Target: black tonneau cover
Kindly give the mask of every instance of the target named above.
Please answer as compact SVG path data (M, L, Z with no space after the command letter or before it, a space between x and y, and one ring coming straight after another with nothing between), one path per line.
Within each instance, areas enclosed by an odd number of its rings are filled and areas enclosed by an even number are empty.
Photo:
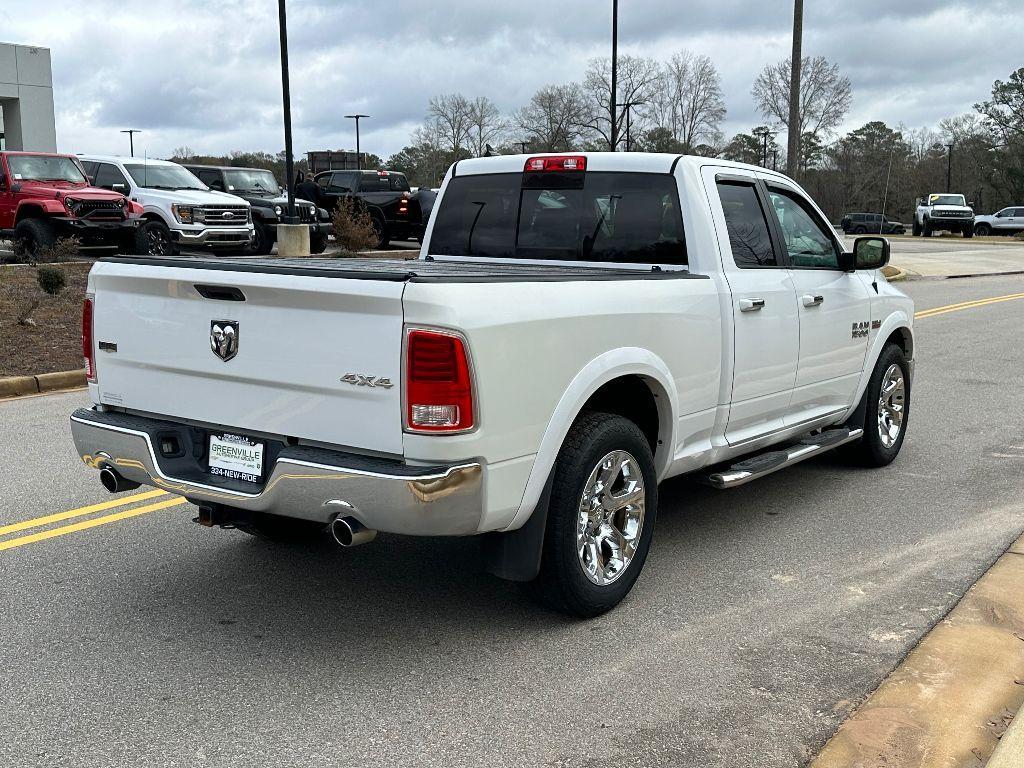
M98 259L104 262L222 271L297 275L302 276L406 282L533 282L599 280L686 279L707 279L707 275L693 275L683 270L667 270L633 267L591 267L553 264L546 265L459 260L448 261L432 260L409 260L385 258L355 258L189 257L108 256Z

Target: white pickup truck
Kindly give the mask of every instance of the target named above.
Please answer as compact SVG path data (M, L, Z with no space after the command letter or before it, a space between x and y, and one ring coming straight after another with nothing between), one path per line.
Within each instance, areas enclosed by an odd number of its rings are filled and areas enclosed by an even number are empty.
M589 617L611 608L629 592L643 567L655 528L660 481L693 472L713 486L729 489L837 447L856 463L883 467L897 456L906 434L914 351L912 302L883 278L889 242L863 236L848 253L819 209L791 179L764 169L705 158L635 153L507 156L459 161L447 174L418 260L101 258L90 274L84 313L84 350L93 406L70 416L77 453L114 493L146 484L184 496L199 507L197 521L272 536L331 533L342 546L369 542L377 531L424 536L481 534L488 571L520 582L548 606Z

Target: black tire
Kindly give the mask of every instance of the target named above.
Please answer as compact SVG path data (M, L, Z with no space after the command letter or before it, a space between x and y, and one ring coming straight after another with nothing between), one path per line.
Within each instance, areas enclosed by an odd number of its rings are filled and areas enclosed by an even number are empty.
M244 523L235 523L236 529L252 536L273 542L289 544L298 543L305 543L325 538L327 529L326 524L305 520L264 513L252 513L251 519Z
M856 465L878 468L888 465L896 458L903 444L909 424L911 397L911 380L909 374L909 366L902 348L895 344L889 344L883 350L873 371L864 396L866 404L863 426L864 432L862 439L839 448L844 459ZM898 436L887 446L882 437L880 405L882 383L891 366L897 366L902 377L903 393L901 408L901 422Z
M988 236L992 235L993 231L991 226L987 223L981 223L976 225L974 230L976 235L981 236Z
M250 254L263 256L271 253L274 243L274 239L268 227L260 222L254 222L254 238L248 250Z
M375 250L382 250L387 248L390 242L390 235L388 227L385 221L378 214L371 214L371 218L373 225L374 231L377 236L377 241L375 246Z
M53 246L57 240L57 233L53 223L46 219L29 218L18 222L14 229L13 250L17 261L26 261L33 262L38 258L41 252Z
M915 237L921 236L921 228L920 224L915 216L912 226L912 235Z
M310 235L310 250L312 254L322 254L326 249L328 245L328 235L321 233L315 233Z
M554 467L540 572L536 579L522 586L530 596L549 608L583 618L595 617L613 608L629 593L641 572L649 550L657 514L658 488L650 445L641 430L632 422L620 416L604 413L591 412L581 415L570 429ZM632 558L618 576L605 585L598 585L587 576L577 551L577 519L586 484L604 457L614 451L625 451L635 460L644 481L644 511L636 548Z
M179 251L172 239L170 230L164 222L156 219L151 219L140 225L137 230L135 239L136 253L140 255L163 256L174 255Z
M867 229L863 226L858 226L853 229L853 234L857 235L861 235L866 234Z
M964 237L969 239L974 237L974 230L973 225L964 225L962 232Z
M922 230L922 235L925 237L931 237L933 232L931 223L929 219L925 218L923 223Z

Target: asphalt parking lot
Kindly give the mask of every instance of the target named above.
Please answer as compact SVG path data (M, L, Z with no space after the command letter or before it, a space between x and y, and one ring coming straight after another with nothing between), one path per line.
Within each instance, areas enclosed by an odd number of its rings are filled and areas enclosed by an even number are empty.
M665 484L651 559L633 594L615 612L583 623L538 609L510 585L481 574L474 540L381 537L355 550L272 545L235 531L206 530L190 522L195 510L185 503L154 508L171 497L110 497L75 455L66 416L88 400L83 391L0 402L0 441L5 453L0 514L0 733L0 764L15 766L607 766L797 766L814 754L848 714L1024 529L1024 389L1019 331L1024 300L1008 300L922 318L917 325L918 363L907 444L895 464L881 471L851 470L828 456L732 491L718 492L682 479ZM904 283L920 310L1024 292L1024 276ZM113 501L109 507L79 514L80 508Z

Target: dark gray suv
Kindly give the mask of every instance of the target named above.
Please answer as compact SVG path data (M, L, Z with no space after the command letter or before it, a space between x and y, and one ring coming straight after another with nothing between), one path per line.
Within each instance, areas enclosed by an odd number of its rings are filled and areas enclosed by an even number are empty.
M845 234L865 234L869 233L905 235L906 229L904 224L887 219L882 214L862 213L846 213L841 220L841 227Z

